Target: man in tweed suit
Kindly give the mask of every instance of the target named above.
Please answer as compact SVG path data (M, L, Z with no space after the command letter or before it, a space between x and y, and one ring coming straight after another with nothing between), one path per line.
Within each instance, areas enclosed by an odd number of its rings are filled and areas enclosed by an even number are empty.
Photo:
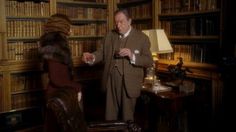
M104 70L102 84L103 87L106 92L106 112L105 116L106 120L117 120L117 119L126 121L130 120L134 120L134 115L136 100L139 96L141 92L142 84L144 76L144 68L152 66L153 62L152 56L150 50L150 43L148 37L142 32L132 28L131 23L131 19L126 9L121 9L116 11L114 15L115 19L116 29L108 33L104 39L104 46L96 51L92 53L87 52L83 53L83 61L90 64L95 64L102 61L104 62Z

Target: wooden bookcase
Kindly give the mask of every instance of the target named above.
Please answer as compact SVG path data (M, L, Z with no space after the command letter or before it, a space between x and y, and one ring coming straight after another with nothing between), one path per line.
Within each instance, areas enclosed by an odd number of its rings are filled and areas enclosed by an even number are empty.
M95 77L91 75L98 70L102 69L98 67L84 68L87 70L88 74L84 71L79 71L79 67L83 67L84 65L81 61L81 56L84 51L92 52L101 46L101 40L108 30L112 28L112 21L110 22L113 18L113 1L103 0L56 0L44 0L40 1L30 0L21 1L13 0L0 0L0 69L0 114L4 115L6 113L24 113L24 111L42 109L43 103L43 94L45 86L47 83L47 75L43 72L38 53L39 43L39 39L42 34L42 28L44 24L50 16L55 13L62 13L68 15L73 22L72 29L72 33L68 40L71 48L74 66L75 66L75 81L81 81L100 78L100 74ZM22 120L17 123L24 123L24 121ZM33 114L28 116L34 118ZM2 126L0 126L0 131L2 130Z
M1 0L1 4L0 8L1 12L1 32L1 44L0 46L2 51L0 57L1 61L0 62L2 74L2 80L4 80L2 84L2 88L0 90L3 95L0 100L5 100L1 104L1 110L0 112L19 111L26 109L31 109L37 107L41 107L43 102L42 97L43 89L41 77L42 75L38 53L39 42L39 38L42 33L42 27L44 23L50 15L50 3L47 1L38 2L28 1Z
M184 66L190 69L193 73L187 73L187 77L198 79L209 80L211 85L208 90L211 91L210 106L212 110L213 115L216 113L222 102L222 85L220 80L220 76L219 72L218 65L220 58L220 48L222 44L222 37L221 33L222 27L222 14L222 5L223 5L221 0L210 0L206 1L202 0L157 0L158 10L156 10L158 18L156 28L160 28L164 29L168 37L171 42L174 52L170 54L159 55L158 67L159 71L165 72L169 64L176 65L179 57L183 58Z
M182 57L185 62L191 62L212 64L216 64L219 59L219 51L221 39L220 31L222 27L221 18L221 5L220 0L211 0L207 1L199 0L160 0L159 2L160 8L158 14L159 20L158 24L158 28L163 28L168 36L171 42L174 49L174 53L169 56L169 58L165 55L158 57L161 59L166 59L177 60L178 57Z
M63 0L56 0L56 11L57 13L61 13L67 15L71 19L73 23L71 36L69 38L69 43L72 50L72 56L77 63L76 64L77 66L81 64L76 60L82 60L80 59L81 57L83 52L92 52L96 50L100 45L101 47L101 40L104 36L108 30L108 5L106 1L96 2L71 1Z
M26 88L16 88L20 87L29 81L28 78L31 78L31 73L35 75L35 71L41 71L40 62L38 55L39 39L42 33L42 27L51 14L58 13L62 13L69 16L73 23L71 36L69 38L69 42L72 52L73 61L76 67L83 65L81 59L82 52L91 52L97 49L101 44L101 40L111 26L108 21L111 20L109 13L113 6L109 6L106 0L81 1L61 0L54 0L38 2L30 1L5 0L1 0L1 32L0 41L1 39L1 64L3 73L7 71L7 75L3 74L1 76L2 80L6 79L8 83L3 84L1 87L7 87L8 91L3 94L9 96L5 98L14 98L7 95L14 94L31 93L31 91ZM7 99L8 101L0 104L6 107L1 107L2 112L3 111L15 110L16 106L11 106L11 99ZM42 85L36 85L32 87L42 87ZM23 82L19 81L19 84L15 84L22 78ZM19 74L19 78L16 79L17 74ZM12 89L19 89L16 91ZM37 75L41 76L38 72ZM33 67L37 65L37 68ZM34 89L32 93L36 91Z

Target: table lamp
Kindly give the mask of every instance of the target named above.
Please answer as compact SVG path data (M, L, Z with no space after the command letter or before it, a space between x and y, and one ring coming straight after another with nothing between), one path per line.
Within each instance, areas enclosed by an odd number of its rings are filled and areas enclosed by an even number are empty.
M163 29L151 29L147 30L142 30L142 32L146 34L149 38L151 46L150 49L151 50L154 62L153 67L148 68L147 71L147 80L152 80L152 85L153 85L156 78L156 72L155 72L157 61L158 63L158 54L170 53L173 52L173 49Z

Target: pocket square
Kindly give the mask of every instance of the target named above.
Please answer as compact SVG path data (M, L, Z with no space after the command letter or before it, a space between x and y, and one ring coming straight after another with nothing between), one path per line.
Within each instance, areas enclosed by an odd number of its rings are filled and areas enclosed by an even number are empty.
M139 50L134 50L135 55L136 54L139 54L140 53Z

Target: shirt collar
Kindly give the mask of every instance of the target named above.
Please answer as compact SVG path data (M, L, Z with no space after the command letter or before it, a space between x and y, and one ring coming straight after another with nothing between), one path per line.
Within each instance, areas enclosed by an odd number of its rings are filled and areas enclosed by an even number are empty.
M124 35L123 33L123 38L126 38L130 33L132 28L131 25L129 29ZM120 39L122 37L120 34Z

